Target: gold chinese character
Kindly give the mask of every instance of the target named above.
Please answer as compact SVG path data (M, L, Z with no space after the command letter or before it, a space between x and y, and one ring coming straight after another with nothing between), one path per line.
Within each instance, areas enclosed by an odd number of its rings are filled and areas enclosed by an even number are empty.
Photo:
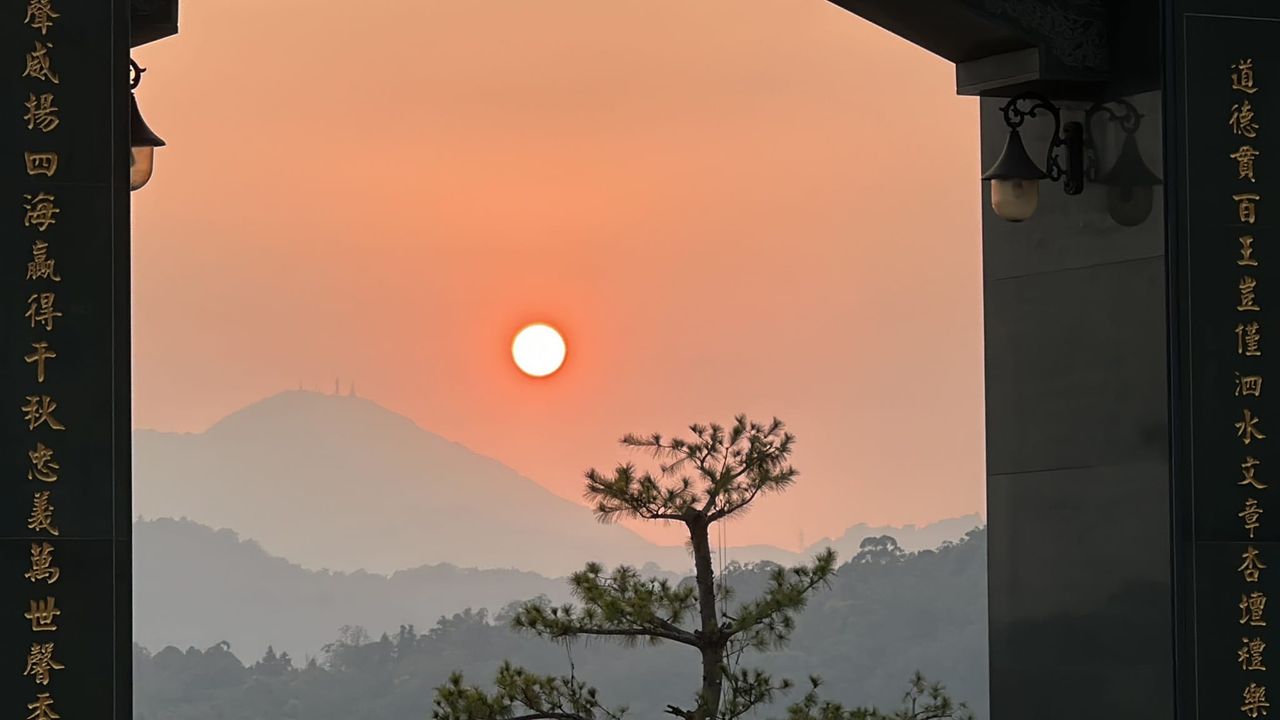
M1249 485L1258 489L1265 489L1269 486L1256 479L1255 473L1257 468L1262 462L1250 456L1246 456L1245 460L1241 465L1243 479L1236 484L1241 485Z
M1255 499L1250 498L1245 501L1244 509L1237 515L1243 520L1245 528L1248 532L1250 539L1253 539L1255 531L1259 526L1260 515L1264 512Z
M27 280L49 279L55 282L60 282L61 278L57 273L55 267L55 260L48 258L48 244L42 240L36 240L32 248L32 261L28 263Z
M1260 418L1253 415L1250 409L1247 408L1243 410L1243 420L1234 424L1237 429L1237 437L1242 439L1243 444L1248 445L1255 439L1259 440L1267 438L1257 428Z
M1246 637L1241 638L1242 645L1238 652L1238 660L1243 671L1265 671L1263 655L1266 645L1261 638L1250 639Z
M1266 597L1262 592L1254 591L1247 595L1242 594L1240 602L1238 606L1241 610L1241 617L1238 624L1262 627L1267 625L1264 616Z
M1238 71L1231 74L1232 84L1232 89L1244 92L1251 95L1259 89L1254 85L1253 66L1253 62L1252 58L1240 60L1231 66L1233 70Z
M1246 582L1258 582L1260 578L1260 571L1267 568L1260 560L1258 551L1250 545L1241 556L1244 562L1237 570L1241 571Z
M1243 671L1265 671L1263 655L1266 645L1259 637L1251 640L1247 638L1241 638L1242 645L1238 652L1238 660Z
M54 451L43 444L38 442L35 450L28 452L29 457L32 467L28 472L28 479L49 483L58 481L57 471L61 468L59 464L53 460Z
M54 518L53 514L54 508L49 501L51 495L50 491L39 491L33 495L33 509L27 523L27 528L35 532L45 531L54 536L59 536L59 531L53 524Z
M29 0L25 23L36 29L40 30L42 36L46 34L48 29L53 26L53 19L61 16L52 9L52 0Z
M51 82L59 85L59 77L51 70L51 58L47 51L53 48L53 43L44 44L39 41L35 41L35 47L34 51L26 54L26 68L22 77L30 77Z
M1241 243L1240 258L1236 261L1238 266L1258 266L1258 261L1252 257L1254 237L1251 235L1244 235L1239 237L1239 242Z
M27 194L23 196L27 201L24 205L26 212L24 219L24 227L30 227L34 226L43 233L49 225L56 223L55 215L61 211L54 204L55 196L41 192L34 196Z
M27 112L24 116L28 130L39 128L42 132L47 133L53 130L61 123L58 116L59 108L53 105L54 97L53 93L43 93L38 96L29 92L29 98L25 105Z
M24 316L30 319L31 327L34 328L39 324L49 331L53 330L55 318L62 316L61 312L57 311L55 307L56 294L51 292L42 292L31 295L28 299L28 309Z
M35 682L41 685L48 685L51 675L51 671L65 669L63 665L53 659L54 643L49 643L32 643L27 660L27 667L23 674L25 676L33 676Z
M1241 103L1233 105L1231 118L1229 123L1234 134L1250 138L1256 138L1259 126L1254 117L1253 109L1249 101L1245 100Z
M59 720L60 716L52 709L53 699L48 693L38 693L34 702L26 706L33 711L28 715L27 720Z
M35 351L30 355L24 357L25 362L29 364L35 363L37 367L37 383L43 383L45 379L45 360L57 357L56 353L48 349L48 342L44 341L31 343Z
M1236 309L1239 311L1260 311L1260 307L1258 307L1256 297L1256 288L1257 282L1255 278L1246 275L1241 277L1238 286L1240 297L1240 302Z
M55 152L36 152L24 151L27 174L33 176L42 174L51 177L55 175L58 165L58 154Z
M43 600L30 600L30 610L23 615L30 620L32 631L55 631L57 627L54 619L62 613L55 605L55 597L48 596Z
M65 430L65 426L51 415L57 407L57 403L45 394L41 396L26 396L27 404L20 408L24 415L24 419L28 422L29 430L33 430L43 424L47 424L51 430Z
M1261 397L1263 381L1263 377L1259 375L1241 376L1237 371L1236 375L1236 385L1235 396L1248 396Z
M1238 354L1255 357L1262 355L1260 348L1260 322L1239 323L1235 330L1237 337L1237 350Z
M1266 690L1265 686L1259 686L1251 682L1243 692L1243 703L1240 710L1251 718L1256 718L1260 715L1266 715L1269 704L1266 699Z
M53 546L46 542L32 543L30 547L31 553L31 568L23 575L33 583L43 579L49 585L56 583L60 576L60 569L53 565Z
M1238 204L1238 215L1241 222L1248 224L1255 224L1257 217L1257 210L1256 201L1260 200L1260 195L1253 193L1244 193L1231 196Z
M1242 145L1236 152L1230 155L1231 158L1236 160L1238 164L1238 179L1247 179L1255 183L1254 166L1254 161L1261 153L1250 145Z

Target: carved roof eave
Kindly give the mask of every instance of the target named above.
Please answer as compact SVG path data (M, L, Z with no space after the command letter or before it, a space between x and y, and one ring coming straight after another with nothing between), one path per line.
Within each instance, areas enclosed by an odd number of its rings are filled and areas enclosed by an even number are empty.
M1107 10L1103 0L887 0L829 0L843 8L950 61L957 65L957 90L960 94L1007 96L1028 88L1061 96L1088 95L1107 80L1110 63Z
M135 47L178 34L178 0L129 0L130 8L130 47Z

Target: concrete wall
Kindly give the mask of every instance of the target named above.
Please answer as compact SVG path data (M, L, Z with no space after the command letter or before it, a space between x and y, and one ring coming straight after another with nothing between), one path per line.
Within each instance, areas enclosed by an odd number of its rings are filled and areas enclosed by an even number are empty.
M1041 182L1041 207L1029 221L1013 225L994 216L984 187L983 247L985 299L991 690L992 720L1173 717L1170 557L1170 474L1164 221L1159 189L1150 219L1136 227L1121 227L1107 215L1105 187L1091 183L1081 196L1067 197L1059 184ZM1130 98L1146 116L1139 137L1142 155L1161 174L1161 125L1159 92ZM1003 100L983 100L982 147L984 166L992 164L1001 151L1007 132L998 109ZM1032 156L1042 161L1052 122L1030 119L1023 133ZM1118 150L1120 133L1100 133L1101 165L1107 168Z

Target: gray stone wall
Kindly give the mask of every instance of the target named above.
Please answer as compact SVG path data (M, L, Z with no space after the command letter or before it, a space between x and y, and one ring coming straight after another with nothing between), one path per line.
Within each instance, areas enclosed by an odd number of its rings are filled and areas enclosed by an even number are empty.
M1066 197L1058 183L1041 182L1040 208L1031 219L1016 225L995 216L984 187L983 245L986 365L991 689L992 720L1072 718L1165 718L1173 715L1169 521L1170 475L1166 300L1165 231L1159 187L1151 217L1138 227L1123 227L1108 217L1105 188L1091 182L1081 196ZM1160 175L1162 137L1159 92L1130 98L1146 116L1138 139L1145 160ZM985 168L1000 154L1007 132L998 110L1001 100L987 99L982 106L982 155ZM1048 118L1029 120L1023 131L1031 155L1042 163L1052 124ZM1110 130L1098 133L1102 168L1113 161L1122 135Z

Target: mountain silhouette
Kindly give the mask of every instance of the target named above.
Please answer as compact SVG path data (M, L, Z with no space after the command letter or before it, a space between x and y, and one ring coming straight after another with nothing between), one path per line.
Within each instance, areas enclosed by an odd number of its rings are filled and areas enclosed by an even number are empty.
M496 612L510 601L544 595L559 602L569 600L565 581L516 570L473 570L445 564L416 567L387 576L359 571L350 573L310 570L264 551L255 541L243 539L229 529L216 530L191 521L167 519L134 522L134 639L145 646L206 647L223 640L248 657L258 657L269 643L300 657L316 655L340 626L348 624L393 631L399 623L428 627L439 617L470 607L487 607Z
M656 546L623 526L599 524L587 507L558 496L501 463L419 427L413 421L364 398L299 390L279 393L233 413L202 433L167 433L140 429L134 433L134 511L145 517L186 517L212 527L227 527L256 540L265 549L308 568L389 573L406 568L443 563L472 568L512 568L554 577L576 571L587 561L641 565L651 562L671 572L684 573L691 567L686 548ZM908 550L934 547L981 524L975 515L917 528L854 526L840 538L820 541L803 553L767 546L732 547L726 553L728 560L794 563L829 544L849 558L865 536L891 534Z
M134 437L134 512L147 517L186 517L214 527L228 527L255 539L272 552L313 568L383 572L441 562L476 568L518 568L555 576L579 569L586 560L639 563L653 559L655 546L623 527L600 525L584 506L561 498L498 462L424 430L407 418L364 398L286 390L234 413L200 434L137 431Z

